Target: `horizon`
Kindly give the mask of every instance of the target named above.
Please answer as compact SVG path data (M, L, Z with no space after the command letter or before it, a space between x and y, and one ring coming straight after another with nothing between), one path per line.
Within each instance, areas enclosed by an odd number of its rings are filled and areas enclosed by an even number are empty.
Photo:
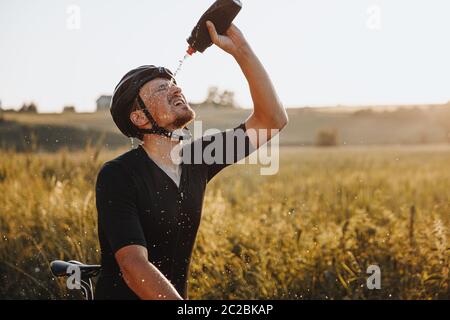
M402 108L411 109L425 109L437 107L450 107L450 99L448 102L438 103L410 104L389 104L367 105L332 105L328 106L326 105L308 106L309 105L301 106L285 106L285 108L289 110L302 109L311 109L319 111L329 110L331 111L340 112L364 110L372 110L378 112L391 111L395 111ZM39 111L39 106L37 105L37 114L64 114L63 110L57 111L51 111L43 112ZM78 111L75 106L75 113L84 113L109 112L110 109L106 110ZM10 111L19 112L19 108L5 108L3 105L0 110L4 112L12 112ZM203 106L205 103L194 103L197 105L193 108L204 108L204 107L209 108L212 106ZM247 107L236 106L234 107L224 107L227 108L231 108L243 110L251 110ZM34 103L32 100L30 103ZM25 111L24 114L28 114ZM222 107L216 107L219 108L224 108Z
M266 68L283 103L287 108L320 107L415 105L445 104L450 101L450 60L450 43L444 40L448 37L450 4L444 0L426 1L349 0L345 5L329 0L319 0L315 2L282 0L274 4L267 0L247 0L235 21ZM186 38L202 13L213 2L205 0L191 2L170 0L157 4L157 15L151 14L156 8L149 2L102 1L91 3L85 0L43 1L20 0L0 3L0 35L3 43L0 64L0 98L3 108L19 109L23 104L34 102L42 113L57 113L62 111L64 106L74 106L78 112L95 112L95 100L102 94L111 94L120 77L135 65L156 64L175 69L187 46ZM204 54L196 53L186 61L177 79L189 101L197 103L205 99L208 87L214 86L235 92L238 105L243 108L251 108L251 97L244 77L234 60L218 48L210 47ZM261 23L261 17L269 19L273 23ZM152 41L143 41L144 35L151 37ZM168 16L172 23L167 27ZM154 42L159 50L154 50Z

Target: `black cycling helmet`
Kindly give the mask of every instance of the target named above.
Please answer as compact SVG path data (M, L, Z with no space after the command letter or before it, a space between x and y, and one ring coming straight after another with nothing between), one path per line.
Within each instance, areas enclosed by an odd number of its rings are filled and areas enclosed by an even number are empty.
M176 84L176 82L171 71L163 67L157 67L153 65L144 65L130 71L123 77L115 88L111 102L110 112L115 123L119 129L125 136L130 137L142 138L143 134L148 133L163 135L171 138L173 133L159 126L149 112L139 94L139 92L143 85L156 78L165 78L171 80ZM141 129L136 127L132 122L129 117L133 105L136 98L140 107L153 126L151 129ZM178 136L179 141L183 139L183 136Z

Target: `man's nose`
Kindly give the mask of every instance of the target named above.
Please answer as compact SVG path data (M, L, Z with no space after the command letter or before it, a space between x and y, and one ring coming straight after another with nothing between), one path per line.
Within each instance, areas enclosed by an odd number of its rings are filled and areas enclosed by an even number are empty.
M182 91L182 89L178 86L175 84L173 84L170 88L170 93L173 94L180 94Z

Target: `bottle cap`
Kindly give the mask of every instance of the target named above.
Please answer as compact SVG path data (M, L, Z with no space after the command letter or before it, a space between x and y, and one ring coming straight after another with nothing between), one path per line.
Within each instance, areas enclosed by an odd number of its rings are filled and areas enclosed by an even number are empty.
M191 55L196 52L196 50L189 46L186 52L187 52L187 54Z

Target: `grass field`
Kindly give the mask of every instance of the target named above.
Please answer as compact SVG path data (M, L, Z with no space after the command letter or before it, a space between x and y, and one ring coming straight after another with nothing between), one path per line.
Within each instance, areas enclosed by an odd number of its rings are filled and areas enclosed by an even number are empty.
M260 176L258 166L239 165L226 169L212 181L207 191L203 217L192 260L189 293L190 299L229 298L324 299L449 299L449 293L450 151L450 146L400 147L282 148L279 174L274 176ZM0 298L41 299L80 298L49 274L48 263L54 259L75 259L89 263L99 263L97 238L94 184L100 164L124 151L101 151L90 148L83 151L70 153L66 151L50 154L0 152ZM381 290L366 289L366 269L373 263L381 268Z

